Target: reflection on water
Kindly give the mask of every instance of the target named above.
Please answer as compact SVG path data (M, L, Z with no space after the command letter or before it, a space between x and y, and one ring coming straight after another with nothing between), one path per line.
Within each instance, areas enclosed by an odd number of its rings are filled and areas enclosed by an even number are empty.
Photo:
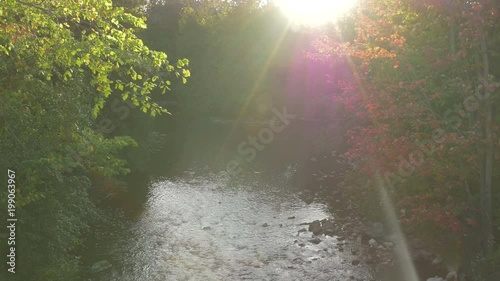
M148 199L141 217L127 227L112 241L108 241L109 253L105 253L114 268L97 276L92 276L93 280L139 281L194 280L370 280L368 270L360 266L352 266L349 258L335 248L338 241L333 237L321 237L321 243L315 244L308 241L312 238L310 232L297 232L308 226L299 224L329 217L326 206L316 203L306 204L294 195L295 193L282 183L267 184L256 180L232 180L222 175L205 175L200 177L188 174L176 179L157 179L151 183Z

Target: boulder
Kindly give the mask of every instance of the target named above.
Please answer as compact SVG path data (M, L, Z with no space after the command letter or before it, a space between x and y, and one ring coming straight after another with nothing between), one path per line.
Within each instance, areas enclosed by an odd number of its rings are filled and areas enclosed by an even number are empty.
M309 224L309 231L311 231L314 235L318 235L322 233L322 228L321 224L319 220L315 220Z

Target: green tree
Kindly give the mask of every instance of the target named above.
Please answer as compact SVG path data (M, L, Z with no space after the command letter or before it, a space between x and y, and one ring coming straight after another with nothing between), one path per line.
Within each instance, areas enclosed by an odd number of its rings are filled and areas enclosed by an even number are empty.
M146 27L144 20L133 15L105 0L57 1L6 0L0 2L0 103L0 150L2 154L0 165L4 172L8 168L16 171L16 213L18 217L17 258L16 275L6 275L6 260L3 256L1 280L12 280L14 276L19 280L78 280L79 261L72 252L79 243L83 232L88 230L89 223L97 218L97 210L89 198L88 192L91 187L88 175L92 173L107 176L126 174L130 171L122 157L122 149L138 145L132 138L124 136L109 138L103 136L96 119L112 94L148 115L155 116L168 111L153 100L152 95L156 92L163 93L168 90L172 79L179 78L185 83L190 75L187 59L178 60L174 65L169 62L165 53L151 50L136 36L136 32ZM8 192L4 188L0 192L0 201L5 202ZM6 252L6 243L2 240L1 251ZM6 174L2 173L2 181L7 183Z

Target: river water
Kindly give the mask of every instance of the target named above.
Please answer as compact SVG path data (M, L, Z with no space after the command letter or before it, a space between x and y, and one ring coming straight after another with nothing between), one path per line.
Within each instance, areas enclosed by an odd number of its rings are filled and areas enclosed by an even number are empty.
M312 200L304 200L304 190L293 186L290 181L295 171L294 165L272 171L273 167L290 159L290 151L298 151L287 147L293 145L285 137L282 142L277 138L273 144L278 148L267 147L261 158L267 165L254 166L237 175L199 165L185 165L175 175L151 177L147 186L141 188L147 192L140 207L134 207L133 215L120 216L103 226L97 228L93 236L87 243L83 260L89 268L96 262L105 260L113 266L98 273L90 273L87 280L105 281L250 280L334 280L372 280L369 268L357 264L356 257L350 254L357 247L336 237L319 236L320 241L310 241L313 237L306 223L327 218L336 219L325 204ZM225 148L216 147L224 141L213 133L218 128L210 127L209 133L203 133L204 125L190 130L203 134L188 137L193 143L184 148L184 155L192 155L190 159L178 162L193 163L188 160L213 159L214 155L210 151L236 151L237 144L245 135L237 137L234 143L228 145L224 138ZM237 156L229 154L225 159L233 159ZM272 154L281 149L282 156Z
M101 253L113 265L112 269L92 276L93 280L123 281L210 280L371 280L368 269L350 264L353 258L346 251L340 252L337 247L340 242L334 237L322 237L319 244L311 243L312 233L303 230L308 226L300 224L331 217L326 206L318 203L306 204L300 197L300 193L290 190L286 184L277 182L267 184L257 179L236 180L222 174L202 175L187 172L184 176L173 178L157 178L151 182L147 201L141 215L131 221L114 235L114 240L105 239L97 243Z

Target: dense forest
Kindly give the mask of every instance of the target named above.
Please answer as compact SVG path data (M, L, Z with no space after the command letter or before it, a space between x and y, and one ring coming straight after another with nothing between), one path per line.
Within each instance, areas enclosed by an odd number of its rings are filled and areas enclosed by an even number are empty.
M265 121L284 109L298 120L321 122L321 127L304 126L308 148L302 159L336 153L343 166L326 162L333 169L342 169L342 181L361 208L362 215L376 221L394 215L405 234L417 236L439 250L450 264L456 264L462 280L479 280L500 269L500 165L500 121L499 108L500 86L500 2L493 0L384 0L357 0L357 6L334 23L313 27L292 24L273 1L246 0L223 1L219 0L87 0L71 1L1 0L0 7L0 148L1 186L0 279L38 281L83 280L85 269L78 253L96 224L105 222L107 214L100 205L104 201L126 189L129 176L145 175L156 169L182 168L180 148L188 139L190 122L197 119L249 121ZM8 216L15 217L15 244L9 244L10 238ZM8 271L12 247L15 246L15 275ZM245 171L250 161L240 155L235 163ZM257 135L259 126L247 128L247 135ZM280 158L271 164L277 166L292 158ZM298 174L309 168L301 165L298 156ZM216 167L225 171L227 162L221 161ZM299 186L308 183L309 179L299 179Z

